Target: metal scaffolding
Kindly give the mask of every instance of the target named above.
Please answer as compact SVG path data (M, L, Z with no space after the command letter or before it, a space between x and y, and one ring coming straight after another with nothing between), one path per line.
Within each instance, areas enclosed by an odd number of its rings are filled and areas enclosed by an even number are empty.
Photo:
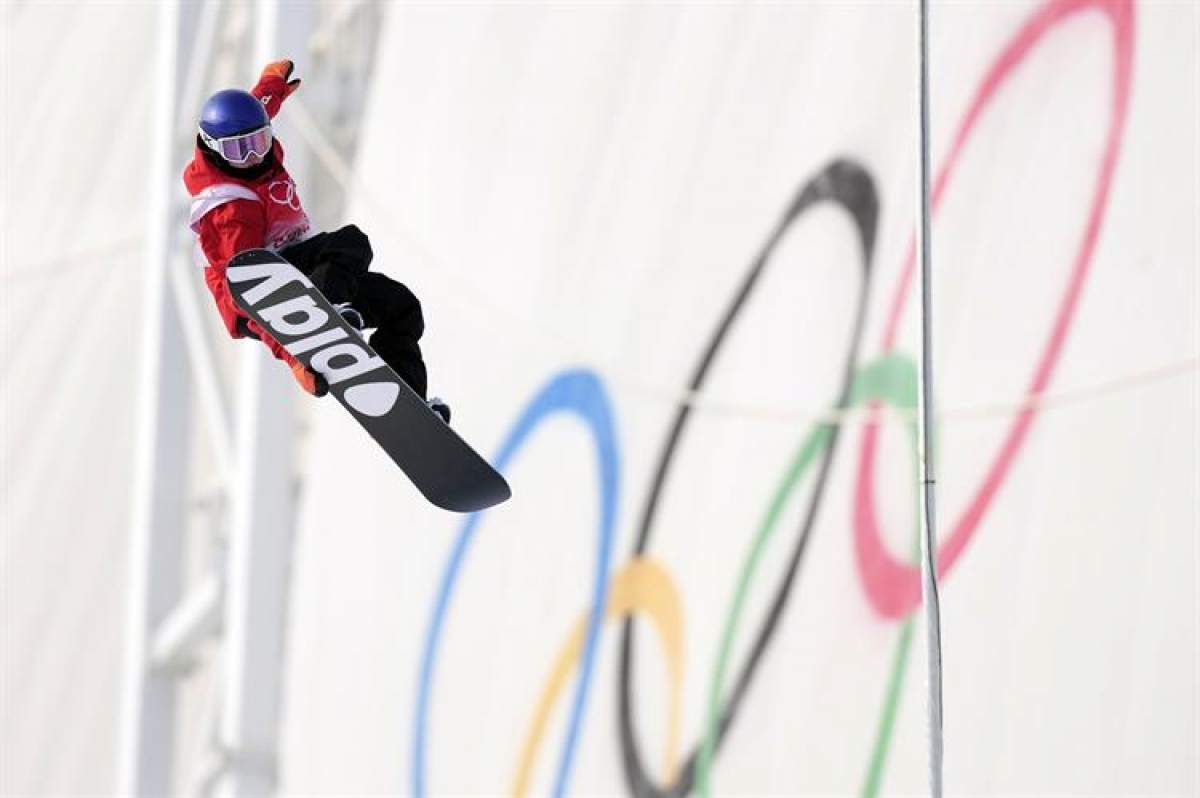
M155 62L154 149L150 165L149 239L146 246L138 430L127 608L122 723L118 755L118 794L130 796L159 796L183 792L225 796L269 796L277 791L280 703L297 485L297 394L288 375L261 346L238 345L237 383L224 378L208 336L214 325L193 259L186 200L179 181L195 136L195 116L205 96L225 82L240 86L264 64L282 57L293 58L304 81L309 112L350 150L364 92L339 91L348 81L361 88L366 82L374 40L364 48L360 37L376 35L378 8L371 2L284 3L280 0L256 2L161 2ZM209 750L191 763L179 755L180 726L195 719L179 717L180 688L201 661L201 648L218 639L221 653L210 660L218 690ZM209 530L223 541L209 573L187 580L185 558L198 484L228 512L216 513ZM305 191L332 188L310 173L308 148L289 147L288 170ZM350 65L333 57L339 33L359 38L356 60ZM205 440L213 474L195 475L196 439ZM286 109L274 125L282 140L290 137ZM345 197L324 206L336 216ZM180 768L195 770L189 782Z

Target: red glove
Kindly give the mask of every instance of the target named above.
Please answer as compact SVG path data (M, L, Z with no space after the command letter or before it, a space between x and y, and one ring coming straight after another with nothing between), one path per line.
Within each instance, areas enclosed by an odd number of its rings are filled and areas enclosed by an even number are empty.
M300 87L301 79L288 80L294 70L294 63L286 58L267 65L263 70L260 77L260 83L269 79L275 79L283 84L281 101L286 99Z
M257 98L262 102L270 118L274 119L286 99L300 87L301 79L288 80L294 69L294 65L291 60L283 59L267 65L263 70L259 80L251 92Z
M302 363L296 362L291 365L292 374L303 390L316 397L327 395L329 389L328 384L324 376L308 369Z

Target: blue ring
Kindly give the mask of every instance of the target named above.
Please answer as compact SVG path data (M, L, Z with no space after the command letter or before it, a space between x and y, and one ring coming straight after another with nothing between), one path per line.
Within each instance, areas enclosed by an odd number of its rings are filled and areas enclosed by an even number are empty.
M600 468L601 510L598 550L586 642L573 701L566 739L564 743L555 781L554 797L560 798L566 790L590 686L599 634L606 611L611 554L618 496L618 458L611 406L602 382L593 372L581 368L563 372L549 382L528 406L510 433L495 461L497 469L503 471L530 434L543 421L559 412L574 412L585 422L592 433ZM466 519L448 558L426 636L418 682L414 726L412 791L415 798L425 797L425 762L429 708L436 655L453 588L482 513L474 513Z

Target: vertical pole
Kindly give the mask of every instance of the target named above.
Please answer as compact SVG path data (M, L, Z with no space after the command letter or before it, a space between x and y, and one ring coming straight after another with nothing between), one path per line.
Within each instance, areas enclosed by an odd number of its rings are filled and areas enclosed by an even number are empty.
M144 268L144 290L138 396L139 417L130 540L121 724L118 746L117 794L132 796L166 795L172 793L171 769L174 753L176 704L174 677L153 667L149 653L156 627L177 603L181 594L191 387L178 314L167 278L168 263L173 254L171 227L172 205L169 190L172 180L175 96L179 82L181 11L178 0L160 3L157 36L153 150L149 166L149 216Z
M942 798L943 733L940 611L937 582L935 505L934 426L932 326L932 266L929 93L928 56L928 0L919 0L919 55L920 155L920 234L922 331L921 368L919 457L921 488L920 511L922 523L921 545L923 598L927 629L928 689L928 715L930 750L930 793L933 798Z
M295 509L295 404L297 390L285 365L271 357L263 345L247 345L242 354L237 414L236 471L234 481L227 572L228 589L219 737L225 758L213 792L222 798L268 798L278 791L278 749L286 625ZM278 0L264 0L256 5L256 32L252 64L255 72L268 62L287 56L300 61L313 26L314 3L281 4ZM288 161L289 173L299 182L303 178L302 148L292 147ZM286 128L278 118L273 125L282 140L286 140Z
M236 461L227 569L227 592L219 737L225 761L214 793L225 798L266 798L276 793L280 705L293 518L293 452L294 448L293 387L285 367L271 358L264 347L256 346L241 354Z

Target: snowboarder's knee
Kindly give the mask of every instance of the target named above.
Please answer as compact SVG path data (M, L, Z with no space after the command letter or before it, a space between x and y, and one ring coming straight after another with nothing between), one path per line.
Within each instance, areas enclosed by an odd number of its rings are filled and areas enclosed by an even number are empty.
M348 224L329 234L332 241L328 242L326 246L332 245L339 250L353 253L362 259L365 263L369 263L373 258L373 252L368 236L354 224Z

